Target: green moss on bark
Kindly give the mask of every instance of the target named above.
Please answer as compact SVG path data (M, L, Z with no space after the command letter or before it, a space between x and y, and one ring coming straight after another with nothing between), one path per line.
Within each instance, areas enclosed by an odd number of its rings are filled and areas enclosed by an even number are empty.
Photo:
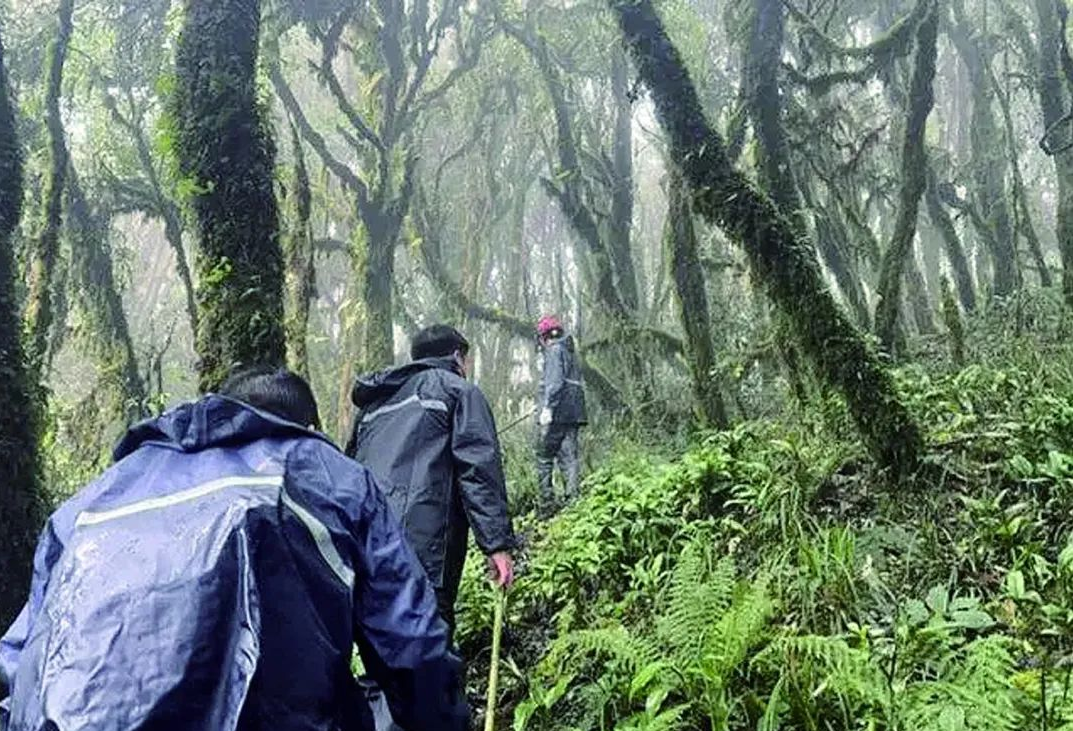
M37 416L33 400L34 389L26 364L16 294L16 268L12 236L20 217L23 192L22 154L15 133L15 113L6 72L3 43L0 38L0 401L3 405L3 416L0 420L0 524L3 528L4 544L0 554L0 625L5 627L15 618L28 589L35 541L43 513L38 499L39 473L38 467Z
M281 365L285 362L283 268L273 177L275 149L259 106L256 73L261 8L259 0L185 0L183 24L177 47L175 91L170 105L176 157L196 223L199 244L196 257L198 322L196 341L200 387L205 390L216 388L234 366L260 363Z
M57 16L57 31L47 52L45 107L49 145L48 154L48 167L45 178L42 199L41 223L30 254L28 290L25 307L25 323L31 369L39 380L47 355L50 329L53 317L51 295L62 221L62 204L68 166L68 153L64 136L60 106L62 92L63 72L72 30L73 0L61 0Z
M667 35L650 0L609 0L638 68L641 79L651 90L657 114L668 136L671 155L694 192L695 210L743 246L751 269L781 311L793 324L802 349L825 381L842 393L869 450L879 463L902 475L916 468L923 445L919 430L895 392L892 380L829 293L811 246L800 239L772 202L729 164L722 139L706 120L694 86L678 52Z
M927 157L925 147L926 123L934 105L933 83L936 69L938 14L936 4L930 0L920 0L930 8L918 28L913 76L907 101L907 118L901 164L901 187L894 231L881 265L875 321L877 334L884 349L893 352L901 299L901 286L913 248L920 201L926 189Z

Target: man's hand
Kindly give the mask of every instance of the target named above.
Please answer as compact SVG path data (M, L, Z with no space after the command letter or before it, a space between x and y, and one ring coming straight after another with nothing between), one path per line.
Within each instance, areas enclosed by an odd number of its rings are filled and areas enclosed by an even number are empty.
M512 556L505 550L489 555L488 560L489 571L490 577L497 588L504 588L508 587L513 583L514 577L514 564Z
M552 422L552 413L550 409L546 407L542 409L538 418L538 422L540 426L549 426Z

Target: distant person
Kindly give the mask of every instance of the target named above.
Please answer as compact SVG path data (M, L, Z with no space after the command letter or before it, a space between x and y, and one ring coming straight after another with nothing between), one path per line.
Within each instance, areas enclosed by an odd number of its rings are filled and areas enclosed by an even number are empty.
M438 615L431 585L371 476L318 433L317 406L307 383L290 372L262 367L234 375L219 391L132 427L115 450L116 463L52 514L37 547L30 600L0 643L0 677L10 693L0 714L0 728L19 731L92 729L96 731L365 731L375 726L350 670L351 651L356 643L367 671L384 687L394 718L406 731L466 730L469 715L461 694L460 663L449 651L447 624Z
M440 611L453 630L455 623L455 605L467 550L468 531L472 527L477 547L486 555L495 584L503 588L513 582L513 536L497 432L491 410L481 390L466 380L469 367L469 342L455 328L443 324L428 327L415 334L411 344L412 363L358 378L351 396L359 411L346 451L373 472L399 518L435 589Z
M565 491L567 500L575 499L579 493L580 465L579 442L579 430L587 421L584 387L572 337L567 335L560 321L554 316L544 316L537 324L538 339L543 355L543 365L537 403L538 422L537 463L541 515L548 516L554 512L556 501L553 488L553 474L556 460L565 478Z

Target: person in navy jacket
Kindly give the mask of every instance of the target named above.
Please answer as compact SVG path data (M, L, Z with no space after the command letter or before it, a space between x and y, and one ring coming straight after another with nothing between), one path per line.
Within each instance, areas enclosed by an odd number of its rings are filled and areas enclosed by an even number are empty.
M183 731L372 729L372 716L350 671L352 649L356 643L366 670L383 690L396 723L409 731L467 729L468 715L459 678L460 663L449 650L447 625L438 613L433 588L371 475L319 434L316 404L307 383L288 371L260 368L233 376L219 391L131 428L116 449L114 465L53 512L38 541L29 601L0 642L0 677L9 693L0 712L0 727L8 730Z

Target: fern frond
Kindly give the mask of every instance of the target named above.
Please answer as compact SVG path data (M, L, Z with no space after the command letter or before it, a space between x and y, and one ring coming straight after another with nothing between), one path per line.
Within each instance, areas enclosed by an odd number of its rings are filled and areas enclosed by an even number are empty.
M580 630L567 634L553 642L547 657L548 662L560 665L564 662L595 656L619 666L629 677L635 674L643 667L658 660L660 656L659 648L647 639L630 633L627 629L621 626L603 628Z

